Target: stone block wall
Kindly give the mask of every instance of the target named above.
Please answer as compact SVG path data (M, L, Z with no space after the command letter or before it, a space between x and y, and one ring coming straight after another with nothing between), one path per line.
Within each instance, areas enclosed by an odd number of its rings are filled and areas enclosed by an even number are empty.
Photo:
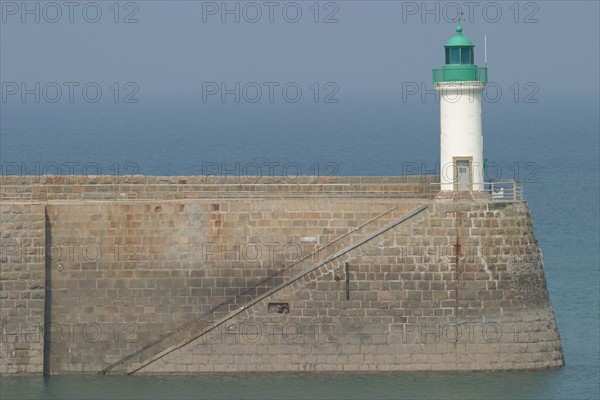
M241 306L258 293L251 288L261 285L265 291L280 283L294 271L308 267L359 237L366 228L372 231L415 207L417 202L371 201L367 207L364 201L329 199L265 200L199 200L156 202L112 202L56 203L46 205L50 233L49 264L52 297L50 305L52 320L48 350L49 370L53 373L98 372L111 364L225 303L217 313L207 315L207 320L214 320ZM348 233L352 233L295 266L318 247ZM276 279L268 278L292 266L291 270ZM379 216L364 229L354 232L356 228ZM307 237L317 242L303 242Z
M47 175L31 176L4 176L0 177L0 201L64 201L69 200L90 201L94 200L105 201L140 200L154 201L163 200L222 198L303 198L315 196L327 196L352 198L365 197L382 198L386 197L432 199L439 190L439 176L389 176L369 177L331 176L327 177L311 176L146 176L139 175L119 176L102 175L98 176Z
M0 189L0 232L2 240L0 292L2 333L0 372L5 373L96 373L158 339L159 344L114 371L137 369L144 360L194 337L220 317L227 319L201 337L140 369L138 373L188 373L208 371L311 370L434 370L538 368L562 365L562 352L528 208L526 202L494 203L485 198L432 200L436 177L336 177L293 184L266 176L256 185L237 182L234 177L131 177L132 182L113 182L102 176L90 182L90 178L49 177L42 183L16 176ZM337 251L357 243L421 205L428 205L427 211L376 236L322 266L314 266ZM286 280L289 284L273 292L268 292ZM297 279L291 278L303 271L311 271ZM179 329L197 320L191 328Z
M432 203L428 215L399 226L304 276L286 287L247 308L206 335L144 367L137 373L191 373L221 371L311 371L470 370L527 369L563 366L562 349L543 274L540 252L534 237L529 213L525 203L503 204L441 201ZM269 312L270 305L286 303L290 309L287 314ZM349 270L349 296L345 289L346 262Z
M0 374L43 374L44 339L43 335L45 303L45 218L43 205L23 204L0 204L0 361Z

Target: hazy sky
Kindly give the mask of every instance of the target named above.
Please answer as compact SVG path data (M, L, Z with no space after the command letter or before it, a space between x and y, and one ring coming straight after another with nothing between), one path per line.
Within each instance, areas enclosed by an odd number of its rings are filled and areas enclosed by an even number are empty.
M288 82L297 82L306 90L314 82L334 82L342 93L396 93L409 83L424 83L431 90L431 69L443 65L443 44L453 35L458 7L462 10L464 32L476 45L476 63L483 66L483 37L487 35L489 76L506 90L516 82L522 87L531 81L544 93L599 95L599 1L478 2L334 1L268 2L138 1L116 3L112 1L82 2L33 2L24 3L2 0L1 51L1 77L4 95L15 88L9 82L44 85L54 81L63 87L65 99L68 91L63 82L77 82L79 87L89 82L98 82L106 93L111 82L135 82L140 95L189 93L199 95L203 89L203 82L225 82L229 85L257 82L268 96L265 82L277 82L280 87ZM121 88L120 97L133 91L133 87ZM18 97L10 95L2 102L9 103ZM318 96L334 89L330 87Z

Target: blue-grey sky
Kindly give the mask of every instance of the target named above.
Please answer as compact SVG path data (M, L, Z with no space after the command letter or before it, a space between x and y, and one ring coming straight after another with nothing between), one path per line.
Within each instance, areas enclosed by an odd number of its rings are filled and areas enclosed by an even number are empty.
M135 82L139 88L138 97L159 94L201 94L203 82L280 82L299 82L306 91L311 82L335 82L342 93L398 93L407 82L425 83L431 90L431 70L443 64L443 44L453 35L457 8L462 10L464 33L476 44L476 62L483 66L483 37L487 34L489 79L500 84L506 93L513 83L535 82L541 93L599 95L599 1L498 1L418 2L402 1L302 1L213 2L193 1L148 1L120 2L116 8L114 1L80 2L15 2L2 0L1 48L0 61L2 82L32 83L100 82L106 93L111 82ZM234 11L228 14L224 7Z

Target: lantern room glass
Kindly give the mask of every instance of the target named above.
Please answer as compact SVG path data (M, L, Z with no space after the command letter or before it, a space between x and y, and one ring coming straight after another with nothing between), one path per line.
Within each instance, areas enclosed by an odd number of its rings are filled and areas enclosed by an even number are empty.
M474 54L473 47L446 47L445 52L445 64L465 64L472 65L474 62Z

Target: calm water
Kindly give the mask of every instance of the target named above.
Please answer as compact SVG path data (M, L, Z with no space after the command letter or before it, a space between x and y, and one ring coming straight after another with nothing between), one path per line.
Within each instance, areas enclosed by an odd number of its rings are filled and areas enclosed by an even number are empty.
M497 179L525 179L525 194L532 211L537 238L543 251L546 276L564 347L566 367L559 370L489 373L301 374L245 374L172 377L1 377L1 400L12 398L303 398L569 398L596 399L600 397L599 272L599 145L598 98L549 98L537 104L516 104L506 101L484 105L484 131L486 156L494 168L487 171ZM437 104L403 104L400 99L375 97L364 100L346 100L337 104L206 105L198 102L175 99L128 105L97 104L2 106L0 156L3 174L15 174L15 167L35 173L53 172L57 163L69 174L67 163L74 166L75 173L94 173L99 166L104 173L125 175L134 172L156 175L187 175L218 171L230 174L254 174L259 164L263 175L287 173L292 178L300 169L303 175L397 175L415 170L434 171L439 154Z

